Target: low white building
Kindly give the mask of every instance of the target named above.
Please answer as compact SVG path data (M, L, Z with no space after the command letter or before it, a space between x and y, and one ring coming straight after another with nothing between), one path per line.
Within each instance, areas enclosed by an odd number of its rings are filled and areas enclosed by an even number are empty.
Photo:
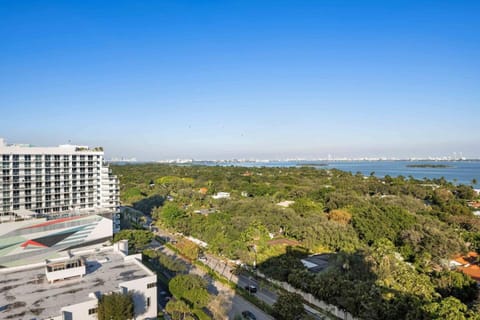
M230 193L228 192L219 192L211 197L214 199L229 199L230 197Z
M287 200L285 201L283 201L276 204L278 206L280 206L286 208L295 203L295 201Z
M7 319L85 320L97 320L98 302L102 295L114 292L129 293L133 294L135 319L157 319L157 276L141 263L141 255L132 255L128 256L123 253L124 244L119 244L114 251L112 246L101 251L83 252L77 253L69 258L49 260L47 263L11 268L0 269L0 280L8 285L3 286L3 293L0 297L0 316Z

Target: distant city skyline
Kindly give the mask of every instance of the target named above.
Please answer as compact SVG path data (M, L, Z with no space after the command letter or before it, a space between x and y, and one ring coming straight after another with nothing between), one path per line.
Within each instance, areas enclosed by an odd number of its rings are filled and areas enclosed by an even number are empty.
M314 155L313 154L307 155L299 153L293 156L276 154L269 157L267 153L262 157L251 156L231 157L216 157L218 158L207 157L203 158L190 156L182 157L177 156L167 157L164 153L163 157L155 158L142 158L138 159L136 156L110 155L106 151L107 161L123 161L127 162L148 161L168 162L201 161L266 161L271 160L275 161L316 160L404 160L408 159L435 160L478 160L480 157L470 156L466 155L462 152L454 152L447 154L434 153L427 155L423 154L415 155L411 153L408 155L398 156L385 153L383 154L376 154L364 155L366 154L353 155L347 152L339 152L338 154ZM25 145L33 147L54 147L62 145L69 145L91 147L102 147L105 149L104 145L95 144L87 145L83 143L75 143L70 140L66 142L53 145L42 145L25 142L15 142L7 141L4 137L0 137L0 146L3 142L7 145Z
M453 156L454 151L468 158L480 158L480 134L477 129L480 116L480 22L477 16L480 6L479 1L446 1L430 3L419 1L332 1L243 1L239 2L189 1L162 2L138 1L127 2L105 1L59 2L5 1L0 4L0 135L9 143L29 143L42 146L51 146L68 143L104 147L107 158L134 157L139 161L174 159L250 159L323 158L393 157L397 158Z

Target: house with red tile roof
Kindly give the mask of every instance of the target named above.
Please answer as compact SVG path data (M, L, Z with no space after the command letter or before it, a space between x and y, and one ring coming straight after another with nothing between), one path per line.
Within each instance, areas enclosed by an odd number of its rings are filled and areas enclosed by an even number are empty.
M473 279L480 283L480 267L478 262L479 258L478 259L479 254L475 252L468 252L467 256L458 256L451 261L450 265L457 270L469 276Z

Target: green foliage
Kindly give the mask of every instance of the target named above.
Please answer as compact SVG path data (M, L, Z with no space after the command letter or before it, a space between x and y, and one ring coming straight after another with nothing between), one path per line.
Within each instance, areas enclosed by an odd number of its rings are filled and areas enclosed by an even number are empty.
M172 272L185 272L187 269L186 265L182 262L178 260L173 257L166 254L157 250L147 249L142 252L144 257L146 257L153 260L156 259L159 265L164 268Z
M187 319L191 313L191 309L187 304L187 303L182 300L172 299L166 305L165 309L171 316L173 320L182 320Z
M197 275L187 274L189 275L179 275L173 278L169 283L169 290L177 299L184 300L190 307L195 308L201 308L207 305L210 299L210 296L207 290L207 282L203 279Z
M459 199L468 200L473 200L475 197L475 193L472 187L470 186L464 185L460 185L458 186L457 186L454 192Z
M144 195L140 189L136 187L132 187L124 190L122 190L122 196L124 205L125 204L132 204L137 201L141 200L144 196Z
M452 296L458 299L464 303L470 303L475 300L478 296L479 290L476 281L464 274L460 272L446 270L440 272L434 273L433 282L437 290L443 297L447 297Z
M100 298L98 305L98 320L118 320L133 319L134 313L134 307L132 294L123 294L114 292L110 294L104 295Z
M407 211L399 207L391 206L380 207L375 205L364 205L366 206L358 207L353 209L352 225L358 233L360 238L361 239L371 245L376 239L386 238L393 242L396 241L400 231L410 228L415 222L415 217Z
M142 249L149 244L153 239L153 233L149 231L145 230L133 230L125 229L117 233L114 237L113 242L117 242L120 240L129 240L129 251L132 250L136 252L140 251Z
M306 252L298 248L287 248L286 254L280 255L276 257L273 257L260 264L259 269L265 274L274 279L281 281L287 281L290 274L293 270L302 270L305 268L301 262L301 258L305 258L307 256Z
M313 294L325 301L339 306L347 310L356 316L366 319L419 319L423 314L421 308L423 301L430 301L437 298L434 288L430 282L428 276L420 274L393 252L394 246L389 240L381 240L376 242L372 248L352 254L337 254L334 259L330 261L330 267L325 271L315 276L306 271L297 271L289 274L289 282L305 291Z
M156 217L161 219L161 220L166 227L172 228L176 226L181 219L186 218L186 214L184 210L181 209L176 205L172 203L167 203L166 205L162 207L159 213L156 213Z
M448 306L454 304L449 298L456 297L465 303L467 311L459 304L460 315L472 319L474 290L470 282L462 275L439 271L452 256L467 251L466 240L470 245L469 250L480 250L480 222L472 214L467 202L472 196L471 186L456 186L443 178L418 180L411 177L367 177L334 169L322 170L309 167L295 168L260 168L185 166L147 164L111 167L121 179L121 195L123 203L133 203L144 211L152 210L152 216L169 229L191 235L208 243L208 250L216 254L250 263L256 258L261 271L273 278L285 281L328 302L339 306L364 319L432 319L441 314L448 318ZM299 259L309 253L332 253L328 268L316 275L306 271ZM270 237L295 241L306 250L301 254L293 254L284 246L272 243ZM220 191L231 192L231 198L223 201L213 200L210 195ZM294 204L286 209L275 204L285 200L295 200ZM199 209L209 210L209 215L194 213ZM167 202L154 202L168 196L173 197ZM182 253L194 259L195 254ZM202 188L208 188L207 192L198 192ZM245 191L249 197L240 196Z
M199 320L211 320L211 316L210 318L202 309L195 309L194 308L193 313L196 317Z
M158 262L159 260L160 265L173 272L185 272L187 269L185 265L181 262L168 255L163 253L159 253Z
M465 245L457 232L444 223L438 220L428 216L418 216L418 222L410 228L404 230L400 232L400 236L397 242L403 248L409 248L410 253L410 257L404 256L411 261L423 268L432 263L439 263L444 259L465 251ZM423 260L427 255L429 260Z
M163 196L157 195L153 195L153 196L137 201L133 203L133 207L137 210L138 210L148 215L150 215L151 214L153 209L162 206L165 200Z
M285 320L296 319L300 317L305 314L302 297L299 294L287 292L279 295L277 300L273 306L273 311L276 318L281 320Z
M462 303L456 298L452 297L448 297L440 302L436 302L426 305L424 309L428 315L432 319L458 320L463 320L467 319L465 314L467 310L467 306Z
M199 252L199 247L194 243L186 239L182 239L177 243L176 247L182 255L191 260L194 260L198 258Z
M194 183L194 179L192 178L183 178L175 176L166 176L156 179L155 182L157 184L163 185L167 185L184 184L191 185Z

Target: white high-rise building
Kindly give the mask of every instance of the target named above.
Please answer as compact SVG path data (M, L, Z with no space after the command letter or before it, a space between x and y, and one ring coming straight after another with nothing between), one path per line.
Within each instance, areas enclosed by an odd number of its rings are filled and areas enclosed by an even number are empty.
M43 250L50 255L52 251L60 252L85 245L98 244L111 238L113 233L119 231L119 187L118 180L105 162L103 149L101 147L89 148L85 146L63 145L56 147L37 147L29 145L8 145L0 138L0 247L5 248L0 253L0 266L8 262L32 257L36 255L40 257Z
M38 214L59 215L66 212L72 212L115 211L119 205L118 180L111 172L104 160L104 153L102 147L90 148L85 146L63 145L56 147L36 147L28 145L7 145L0 138L0 159L2 166L0 173L0 214L3 220L17 218L27 211L31 211Z

